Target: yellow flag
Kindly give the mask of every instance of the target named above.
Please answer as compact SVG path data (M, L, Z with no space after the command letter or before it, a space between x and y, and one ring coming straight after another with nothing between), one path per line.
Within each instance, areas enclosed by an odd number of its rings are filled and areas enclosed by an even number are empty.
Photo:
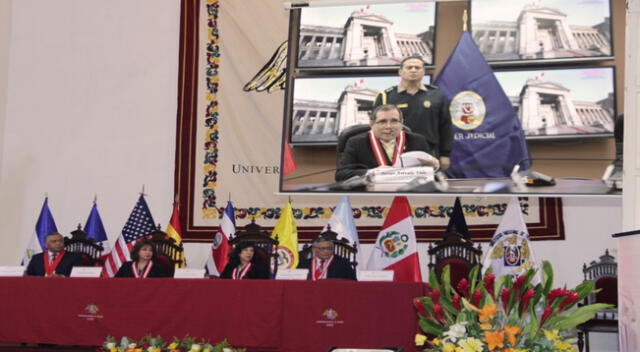
M274 228L271 237L273 238L277 238L279 242L277 249L278 261L278 268L283 269L293 269L297 267L298 263L298 237L297 230L292 210L291 203L287 203L281 214L280 218Z

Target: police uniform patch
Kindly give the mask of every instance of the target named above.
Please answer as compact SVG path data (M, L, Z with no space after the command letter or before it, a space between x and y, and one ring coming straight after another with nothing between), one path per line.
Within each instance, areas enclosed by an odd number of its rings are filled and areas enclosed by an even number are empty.
M450 105L450 113L453 124L460 129L469 130L475 129L481 125L486 114L486 106L481 96L473 91L462 91L453 98Z

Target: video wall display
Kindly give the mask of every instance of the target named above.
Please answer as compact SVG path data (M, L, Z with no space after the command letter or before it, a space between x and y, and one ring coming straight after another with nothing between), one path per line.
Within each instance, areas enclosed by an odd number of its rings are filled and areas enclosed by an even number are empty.
M558 138L598 136L611 136L613 132L614 119L616 115L615 102L615 67L588 67L584 68L569 68L535 69L495 71L496 76L515 109L527 139L546 138Z
M488 62L512 61L553 60L572 59L576 60L587 59L609 58L613 55L612 44L611 9L610 0L470 0L471 35Z
M318 67L328 68L335 67L360 67L397 66L404 57L419 54L428 65L434 64L435 13L436 9L435 2L409 2L407 3L381 4L367 4L348 6L314 7L302 8L298 31L298 40L297 67L303 68Z
M379 92L398 84L398 75L386 75L384 76L353 76L300 78L294 79L293 96L293 104L290 123L291 129L291 143L295 145L300 144L329 145L337 143L337 137L341 131L352 125L369 123L369 115L373 109L374 99ZM431 80L431 75L425 75L423 84L429 84Z

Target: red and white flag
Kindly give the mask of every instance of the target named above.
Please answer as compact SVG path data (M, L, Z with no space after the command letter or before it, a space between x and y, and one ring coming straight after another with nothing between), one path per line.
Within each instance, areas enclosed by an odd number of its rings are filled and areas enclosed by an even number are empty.
M407 198L403 196L396 196L393 201L384 223L376 241L374 248L367 265L368 270L394 270L394 281L399 282L421 282L422 278L419 261L415 231L411 219L411 212L409 203Z
M230 200L228 202L219 226L218 232L215 234L211 249L211 253L206 263L205 268L208 275L213 276L218 276L221 274L228 262L228 256L232 249L228 242L230 236L235 233L235 214L233 205Z

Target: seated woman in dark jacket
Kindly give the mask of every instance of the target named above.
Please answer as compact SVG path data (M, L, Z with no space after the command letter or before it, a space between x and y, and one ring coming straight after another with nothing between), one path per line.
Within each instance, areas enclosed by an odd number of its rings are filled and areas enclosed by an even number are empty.
M131 257L132 261L128 261L122 264L115 276L115 277L138 278L150 278L167 277L164 269L161 263L155 261L157 256L156 248L152 242L146 239L142 239L135 244L131 252Z
M253 242L239 242L229 256L229 262L225 267L220 277L223 278L239 280L242 279L269 279L269 272L268 268L256 253L256 248Z

